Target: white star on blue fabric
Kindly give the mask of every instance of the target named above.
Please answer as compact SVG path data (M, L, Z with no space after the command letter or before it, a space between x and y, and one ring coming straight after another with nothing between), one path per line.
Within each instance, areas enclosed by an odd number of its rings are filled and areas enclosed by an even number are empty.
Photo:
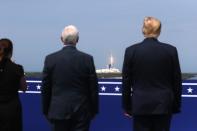
M115 89L115 92L119 92L120 90L121 89L117 86L113 89Z
M191 94L193 93L193 89L190 87L187 89L188 93L192 93Z
M39 90L41 89L41 86L39 84L36 86L38 91Z
M102 92L105 92L106 88L107 87L102 86L101 89Z

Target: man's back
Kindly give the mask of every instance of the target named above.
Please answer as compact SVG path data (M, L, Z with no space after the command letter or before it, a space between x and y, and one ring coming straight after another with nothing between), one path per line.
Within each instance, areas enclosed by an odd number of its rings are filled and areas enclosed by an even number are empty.
M132 113L137 115L142 114L166 114L172 112L172 110L175 98L176 97L174 93L178 93L177 96L181 92L174 92L175 88L177 88L176 84L176 77L179 77L177 80L178 82L180 80L180 74L175 73L180 72L179 64L177 60L176 48L170 45L159 42L156 38L147 38L142 42L127 48L126 52L127 52L128 65L129 71L127 69L128 74L131 78L131 85L133 90L132 99ZM177 100L178 103L181 100ZM177 83L180 84L180 82Z
M123 76L122 105L126 115L129 116L133 115L133 127L134 131L169 131L170 129L171 118L172 114L180 112L181 102L181 87L182 89L181 80L181 74L177 51L176 48L170 45L162 43L157 40L161 32L161 22L157 18L151 17L145 17L143 23L142 32L145 38L143 42L134 45L127 48L125 52L123 67Z
M48 116L49 118L58 119L68 118L75 113L80 110L80 109L85 107L90 112L92 111L91 108L97 108L92 106L99 104L98 103L94 103L94 105L91 105L91 94L89 93L95 93L95 99L97 99L97 87L92 87L96 90L93 92L90 86L92 81L96 86L96 77L94 65L92 56L89 55L79 51L73 46L68 46L66 47L65 47L61 50L46 57L45 66L45 70L47 75L50 75L50 78L44 76L43 81L43 86L45 87L50 86L51 90L51 93L50 104L48 108ZM50 80L50 84L48 86L48 82L44 80ZM89 80L93 79L93 81Z
M89 55L79 51L76 48L79 38L79 32L77 28L73 25L69 25L64 28L61 34L61 40L65 47L59 51L49 55L45 58L45 62L43 72L42 89L41 94L42 92L42 99L43 113L47 119L47 120L52 121L53 131L88 131L90 126L90 122L95 116L98 112L98 83L94 64L93 57Z
M133 62L132 69L134 80L136 82L132 83L135 85L137 84L141 84L145 83L149 85L149 86L153 86L153 88L156 83L163 85L163 86L167 86L172 85L173 68L174 68L173 64L174 64L173 58L175 49L174 47L163 43L161 43L157 40L153 38L147 38L141 43L140 43L134 47L135 49L134 54L131 60L132 64ZM155 87L158 88L158 85Z

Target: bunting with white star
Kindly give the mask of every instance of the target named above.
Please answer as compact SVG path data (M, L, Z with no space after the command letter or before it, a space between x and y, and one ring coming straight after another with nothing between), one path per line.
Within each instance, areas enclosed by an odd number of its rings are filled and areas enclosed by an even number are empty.
M121 79L99 79L99 95L114 96L121 96L122 88L122 84ZM183 81L182 86L183 84L182 97L196 97L197 99L197 80L186 80L188 81ZM36 80L28 79L27 81L28 87L28 91L27 89L26 93L36 94L39 94L41 91L42 85L41 80Z

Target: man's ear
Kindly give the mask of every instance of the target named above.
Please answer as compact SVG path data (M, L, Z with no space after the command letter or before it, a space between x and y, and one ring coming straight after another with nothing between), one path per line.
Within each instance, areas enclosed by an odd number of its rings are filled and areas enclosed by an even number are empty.
M79 40L79 36L78 35L76 42L77 44Z
M64 43L62 35L61 38L60 38L63 43Z

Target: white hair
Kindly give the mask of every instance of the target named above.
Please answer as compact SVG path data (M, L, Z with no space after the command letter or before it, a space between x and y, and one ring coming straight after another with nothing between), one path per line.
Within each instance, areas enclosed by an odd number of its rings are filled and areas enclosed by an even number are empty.
M65 45L66 44L76 44L78 42L79 34L78 29L73 25L69 25L65 27L62 32L61 37L61 38Z

